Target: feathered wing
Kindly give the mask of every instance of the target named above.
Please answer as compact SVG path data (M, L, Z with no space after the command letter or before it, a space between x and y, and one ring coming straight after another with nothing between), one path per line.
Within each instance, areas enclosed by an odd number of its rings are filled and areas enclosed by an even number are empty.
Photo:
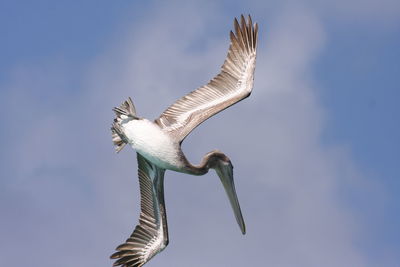
M231 42L226 60L222 66L220 73L216 76L206 85L201 87L178 100L163 112L159 118L155 121L164 131L170 134L178 141L182 141L194 128L210 117L245 98L249 96L252 91L256 58L256 52L258 32L258 25L253 23L249 15L247 23L242 14L240 26L236 18L234 19L235 35L231 30L230 35Z
M122 244L116 248L117 251L110 257L113 259L118 259L113 266L121 265L125 267L138 267L143 265L168 245L168 235L163 190L163 180L165 170L159 168L137 153L138 163L138 173L140 186L141 204L141 212L138 224L129 238Z

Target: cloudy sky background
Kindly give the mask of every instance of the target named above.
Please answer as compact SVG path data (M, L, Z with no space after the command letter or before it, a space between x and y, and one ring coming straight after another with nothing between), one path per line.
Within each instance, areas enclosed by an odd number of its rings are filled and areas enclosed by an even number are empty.
M3 266L109 266L113 263L108 258L115 248L129 236L138 219L139 203L135 153L129 148L117 155L113 151L109 128L113 115L110 109L131 95L140 116L154 119L174 100L205 83L219 71L229 44L228 34L235 16L250 13L260 27L255 86L251 97L202 124L184 142L184 153L196 164L207 151L217 148L229 155L235 167L236 186L247 226L247 234L242 237L220 183L214 172L200 178L167 172L165 188L171 242L164 252L150 261L149 266L398 266L400 246L399 141L400 131L399 116L400 2L392 0L372 1L168 1L98 1L64 2L44 1L1 1L0 6L0 103L2 108L0 138L0 257Z

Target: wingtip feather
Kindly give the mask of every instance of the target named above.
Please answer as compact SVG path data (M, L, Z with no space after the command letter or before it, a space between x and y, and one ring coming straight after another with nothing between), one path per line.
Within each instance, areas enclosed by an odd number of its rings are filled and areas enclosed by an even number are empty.
M247 17L247 20L243 14L239 18L234 18L234 32L230 33L230 37L232 45L236 46L240 49L247 52L247 53L251 53L255 52L257 44L257 40L258 24L253 22L249 13Z

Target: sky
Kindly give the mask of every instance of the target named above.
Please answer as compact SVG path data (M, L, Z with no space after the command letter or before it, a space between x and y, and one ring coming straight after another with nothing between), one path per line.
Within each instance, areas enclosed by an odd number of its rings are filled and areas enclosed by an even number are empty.
M398 266L400 259L400 180L400 131L399 116L400 3L394 0L282 1L83 1L0 1L0 104L2 108L0 139L0 258L4 266L111 266L110 254L132 233L139 216L139 192L135 152L125 148L119 155L114 152L109 128L113 118L112 108L131 95L139 116L154 119L175 100L205 83L217 73L225 58L234 17L249 13L259 25L259 41L254 88L250 97L203 123L183 142L183 150L191 162L199 163L203 154L218 148L230 157L235 168L235 183L247 228L245 237L240 233L222 187L214 172L200 177L166 172L165 194L170 240L168 247L145 266L272 266L276 267L303 266Z

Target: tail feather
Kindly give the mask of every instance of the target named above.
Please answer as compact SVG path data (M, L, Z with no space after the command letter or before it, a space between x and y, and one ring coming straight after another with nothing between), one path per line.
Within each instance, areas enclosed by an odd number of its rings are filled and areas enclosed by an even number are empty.
M121 151L128 142L125 137L123 130L121 127L121 124L123 120L127 120L138 119L134 105L131 98L129 96L128 100L124 101L119 107L114 107L113 110L115 112L116 116L113 123L111 128L112 134L112 138L115 149L117 153Z
M134 105L131 98L129 96L128 100L124 101L120 106L121 107L114 107L113 110L115 112L118 121L129 118L137 119L136 112Z
M115 147L116 152L118 153L123 149L126 144L121 137L121 136L116 129L120 127L118 123L117 125L117 122L114 122L111 128L112 133L112 137L113 143Z

